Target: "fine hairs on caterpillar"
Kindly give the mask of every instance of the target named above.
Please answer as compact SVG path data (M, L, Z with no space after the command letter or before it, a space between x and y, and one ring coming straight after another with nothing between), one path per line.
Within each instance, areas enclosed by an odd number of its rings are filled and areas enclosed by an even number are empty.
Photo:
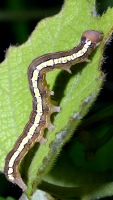
M52 105L51 98L50 99L51 92L50 92L46 82L46 74L47 72L56 68L62 69L70 72L70 68L71 66L81 62L88 61L88 56L93 50L93 49L99 45L101 41L103 36L100 32L92 30L87 30L83 32L80 43L78 46L70 50L62 52L52 53L46 54L37 58L33 60L28 69L28 75L29 87L32 95L33 101L33 108L29 120L24 129L23 132L17 140L13 148L8 154L5 161L5 165L4 172L7 179L13 183L16 184L24 191L28 188L22 179L18 168L21 162L31 147L33 147L36 142L44 143L47 140L43 138L45 127L52 131L54 127L50 121L50 117L53 112L59 112L60 108L56 106Z

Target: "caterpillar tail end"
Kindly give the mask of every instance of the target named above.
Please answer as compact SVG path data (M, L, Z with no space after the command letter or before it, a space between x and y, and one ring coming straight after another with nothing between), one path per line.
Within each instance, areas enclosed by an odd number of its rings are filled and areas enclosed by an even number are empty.
M21 177L20 173L16 170L15 169L15 173L12 173L12 170L14 172L12 168L8 168L7 165L6 165L5 164L4 170L4 174L7 180L13 183L14 184L18 185L23 191L24 192L27 188L26 184L24 182ZM7 160L6 159L6 164L7 164Z
M26 184L24 183L21 177L18 177L14 179L13 183L19 186L23 191L24 192L27 188Z
M24 192L27 188L26 184L24 183L21 177L20 175L19 177L20 173L14 178L15 177L11 174L9 175L5 174L8 181L12 182L14 184L18 185L23 191Z

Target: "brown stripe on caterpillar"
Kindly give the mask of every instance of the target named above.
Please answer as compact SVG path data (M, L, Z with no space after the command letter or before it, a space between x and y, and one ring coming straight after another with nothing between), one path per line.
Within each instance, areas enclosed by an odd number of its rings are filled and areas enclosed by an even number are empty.
M33 147L36 142L45 142L45 139L43 138L45 127L52 131L53 127L53 126L50 121L50 117L53 112L58 112L60 111L59 107L56 107L52 105L51 98L50 99L51 92L50 92L46 82L46 73L51 70L55 68L59 68L67 71L70 72L70 67L75 64L78 63L88 60L88 56L92 51L95 47L99 45L101 41L103 36L100 32L92 30L86 30L82 35L80 44L69 51L53 53L46 54L35 59L30 65L28 69L28 78L30 90L33 98L33 109L30 116L29 120L23 131L23 132L17 140L14 146L14 147L8 154L5 161L5 165L4 172L7 179L13 183L17 184L23 191L26 190L27 187L23 181L19 172L18 168L22 160L31 147Z

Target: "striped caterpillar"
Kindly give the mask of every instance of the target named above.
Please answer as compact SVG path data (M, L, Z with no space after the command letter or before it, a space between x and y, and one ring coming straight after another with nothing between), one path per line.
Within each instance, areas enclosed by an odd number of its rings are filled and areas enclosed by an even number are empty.
M23 181L19 172L18 168L21 162L31 147L33 147L36 142L44 143L47 140L43 138L45 127L52 131L54 127L50 121L50 117L53 112L59 112L60 108L56 106L52 105L51 98L50 99L51 92L50 92L46 82L46 74L47 72L56 68L62 69L71 72L70 69L71 66L81 62L88 61L88 56L93 50L93 49L99 45L102 39L102 33L92 30L87 30L83 32L80 43L78 46L70 50L62 52L52 53L46 54L37 58L33 60L28 69L28 75L29 87L32 95L33 101L33 109L30 116L29 120L24 129L23 132L17 140L13 148L8 154L5 161L5 165L4 172L7 179L13 183L17 184L24 192L27 188L26 184Z

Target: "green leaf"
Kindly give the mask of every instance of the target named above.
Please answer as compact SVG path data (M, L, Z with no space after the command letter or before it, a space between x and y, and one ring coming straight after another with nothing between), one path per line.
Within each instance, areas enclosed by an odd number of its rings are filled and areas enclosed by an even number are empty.
M109 183L110 181L109 175L111 178L109 170L105 171L94 170L88 169L82 165L84 167L81 167L81 163L78 162L80 161L85 157L82 157L80 147L78 150L77 146L78 146L76 143L76 148L75 156L73 150L72 152L73 147L74 149L75 141L71 141L68 147L70 146L70 148L65 148L64 150L58 159L57 162L54 167L43 179L43 180L39 186L39 190L40 189L47 192L60 199L81 199L85 199L89 200L94 199L101 196L102 197L106 195L104 194L108 195L108 193L112 191L113 183ZM108 190L106 189L107 185L109 186ZM77 138L76 137L76 142L77 144L78 143ZM71 147L71 154L69 153ZM72 161L77 160L74 162ZM72 198L75 197L77 198Z
M0 126L1 130L0 139L1 143L0 154L0 170L3 170L5 158L7 154L13 147L15 142L25 126L29 119L29 116L32 109L32 98L28 87L27 70L30 63L35 58L46 53L50 53L59 51L68 50L79 44L82 32L88 29L99 30L104 33L105 37L99 48L90 56L92 62L79 64L72 67L72 76L66 73L56 69L47 74L47 80L51 90L54 90L55 94L55 99L59 104L61 108L61 112L54 116L53 121L55 128L52 132L46 132L47 143L43 145L37 144L31 150L26 157L22 165L21 170L23 176L28 186L26 193L29 196L31 196L44 175L50 169L52 164L65 142L69 139L73 132L80 122L82 118L87 112L97 96L102 86L104 76L99 69L101 63L103 48L104 45L112 33L112 21L113 13L112 9L108 9L107 13L100 17L102 18L94 16L93 12L95 1L93 0L89 1L79 0L66 0L64 5L60 13L53 17L42 20L35 29L34 31L27 41L22 45L18 47L10 47L7 52L5 60L1 63L0 70Z

